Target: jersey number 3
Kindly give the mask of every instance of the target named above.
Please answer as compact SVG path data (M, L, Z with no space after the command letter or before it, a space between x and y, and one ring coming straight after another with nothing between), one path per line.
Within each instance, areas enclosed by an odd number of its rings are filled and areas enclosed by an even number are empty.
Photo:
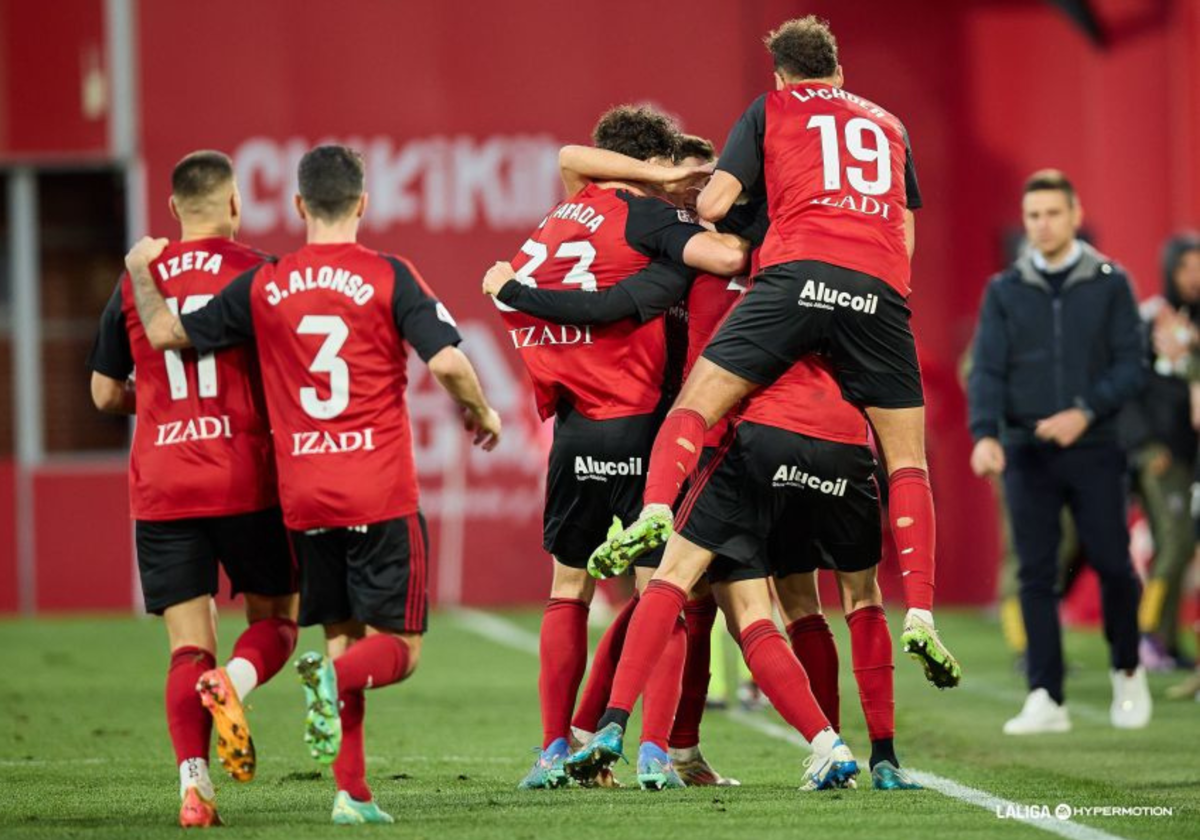
M348 365L338 354L349 336L349 328L341 316L323 315L304 315L296 329L300 335L319 335L325 338L308 369L311 373L327 374L329 378L329 398L322 398L315 387L307 386L300 389L299 394L302 408L311 417L322 420L331 419L341 414L349 405L350 378Z

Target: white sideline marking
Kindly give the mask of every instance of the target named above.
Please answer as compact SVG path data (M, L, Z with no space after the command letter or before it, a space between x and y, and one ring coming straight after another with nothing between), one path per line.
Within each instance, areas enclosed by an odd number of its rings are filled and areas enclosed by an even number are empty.
M498 644L528 653L537 654L539 650L539 636L502 617L476 610L460 609L452 613L464 628ZM1019 813L1019 804L934 774L909 769L908 773L922 785L943 795L992 812ZM1124 840L1126 839L1070 820L1013 816L1011 819L1071 840ZM766 736L807 748L808 744L799 734L788 728L736 710L730 710L725 715L731 720Z
M110 759L102 758L79 758L77 759L34 759L22 760L0 759L0 767L35 767L65 765L97 765L110 763Z

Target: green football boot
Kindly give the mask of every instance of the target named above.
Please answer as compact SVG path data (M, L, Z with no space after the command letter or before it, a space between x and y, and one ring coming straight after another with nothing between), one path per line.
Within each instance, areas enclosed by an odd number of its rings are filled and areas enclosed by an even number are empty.
M673 515L669 505L647 505L637 520L628 527L617 532L616 520L605 542L594 550L588 562L588 573L595 578L604 579L622 575L634 561L645 554L665 544L673 531Z
M363 802L356 801L345 791L337 791L332 812L332 822L338 825L391 824L395 822L393 817L378 807L374 800Z
M906 617L905 624L901 637L903 648L912 658L923 666L926 678L931 684L940 689L953 688L961 682L962 670L958 662L941 641L933 624L927 621L910 610Z
M885 760L878 763L871 769L871 778L874 789L883 791L900 790L924 790L923 786L912 779L904 770Z
M339 752L342 735L336 673L332 663L327 657L315 652L307 652L295 664L304 689L306 709L305 738L313 758L322 765L332 764Z
M538 751L539 755L530 771L518 785L518 790L554 789L566 786L571 781L562 765L569 754L567 738L559 738L550 744L546 749Z

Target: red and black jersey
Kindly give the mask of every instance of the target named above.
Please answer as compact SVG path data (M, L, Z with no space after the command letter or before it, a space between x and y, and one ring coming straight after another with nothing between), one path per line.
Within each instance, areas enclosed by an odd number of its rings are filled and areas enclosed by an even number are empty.
M599 420L652 413L662 400L667 353L663 318L629 318L610 324L555 324L515 310L498 302L510 337L533 381L539 414L544 420L552 416L563 399L588 419ZM688 213L663 200L638 195L630 191L589 185L554 208L513 259L519 282L535 288L598 291L614 286L661 257L682 264L685 244L704 229L690 220Z
M252 348L235 348L218 353L198 353L194 350L160 352L151 348L136 309L130 277L123 274L102 316L99 331L88 360L89 368L112 379L123 380L136 371L136 421L131 448L130 471L131 512L134 519L155 521L249 513L276 505L277 495L270 429L267 420L257 363ZM226 288L235 277L267 258L260 252L226 238L208 238L172 243L149 268L170 309L178 313L196 310Z
M921 197L906 129L897 118L868 100L825 83L805 82L759 96L733 127L716 167L735 176L749 192L766 191L771 225L761 251L762 268L797 260L822 261L880 278L906 297L910 289L910 263L905 240L904 211L921 207Z
M856 445L868 445L868 428L865 416L859 408L844 399L837 381L829 364L819 356L810 355L797 362L774 383L756 392L742 404L739 417L743 419L823 440Z
M738 302L748 288L748 278L730 278L707 274L702 274L695 277L687 298L687 356L684 374L684 381L721 323ZM705 435L704 446L709 447L719 445L727 430L730 419L726 414Z
M417 480L405 394L408 345L424 360L462 340L452 318L409 262L352 243L311 245L236 278L213 305L182 318L184 328L197 349L205 350L255 338L275 441L281 501L285 522L293 531L369 524L410 515L418 509Z

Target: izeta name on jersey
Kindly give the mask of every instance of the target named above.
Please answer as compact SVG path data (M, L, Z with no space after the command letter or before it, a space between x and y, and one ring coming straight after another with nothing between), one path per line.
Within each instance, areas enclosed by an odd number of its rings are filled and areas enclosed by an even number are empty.
M276 306L290 295L315 290L328 290L341 293L352 299L359 306L365 305L374 295L374 286L365 282L361 276L346 269L326 265L314 270L312 266L304 267L303 272L293 269L289 274L286 288L282 288L274 281L266 283L267 301L271 306Z
M543 324L512 329L509 332L515 348L520 349L545 346L572 345L593 345L591 326L561 325Z
M827 480L808 473L797 466L784 464L779 466L773 477L773 487L789 486L812 489L824 494L839 497L844 496L847 485L847 479L841 479Z
M374 428L336 433L321 431L297 432L292 434L293 440L292 456L300 456L342 453L358 451L372 451L376 449L373 436Z
M591 456L575 456L575 475L578 480L597 480L606 481L609 476L639 476L643 474L643 457L634 457L624 461L608 461L596 459Z
M219 275L223 261L222 254L196 250L163 259L156 264L161 279L165 281L189 271L204 271L214 275Z
M866 314L874 314L878 306L878 295L873 294L859 295L827 287L824 281L819 282L809 279L802 288L798 302L799 306L832 310L835 305Z
M580 203L564 203L551 214L550 218L576 222L588 228L590 232L594 234L605 220L604 216L596 212L594 208L586 204Z
M172 421L158 425L155 446L169 446L188 442L213 440L233 437L229 415L205 416L186 420Z

